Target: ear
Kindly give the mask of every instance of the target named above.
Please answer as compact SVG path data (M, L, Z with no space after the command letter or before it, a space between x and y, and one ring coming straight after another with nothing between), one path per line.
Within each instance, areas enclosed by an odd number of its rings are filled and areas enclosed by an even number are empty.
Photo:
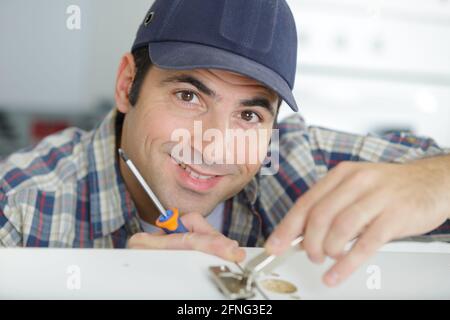
M126 53L121 59L120 65L117 73L115 91L115 96L116 106L119 111L123 113L127 113L130 109L131 105L129 101L129 94L135 75L136 69L134 59L132 53Z

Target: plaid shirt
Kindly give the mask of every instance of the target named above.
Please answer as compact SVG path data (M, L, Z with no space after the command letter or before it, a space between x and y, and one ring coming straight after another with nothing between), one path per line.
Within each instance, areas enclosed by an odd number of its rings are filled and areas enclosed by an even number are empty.
M142 231L135 206L120 174L116 157L115 124L116 111L111 111L96 130L88 132L73 128L48 137L32 149L24 150L11 155L0 163L0 246L125 248L129 237L137 232ZM293 205L310 187L341 161L391 162L402 163L425 157L450 153L450 149L441 149L432 140L401 133L381 137L356 135L333 131L318 127L308 127L300 116L294 115L279 124L279 148L280 169L276 175L258 175L237 195L226 201L222 233L236 240L243 246L261 246L274 228ZM417 240L428 239L450 241L450 219L428 234L413 238Z

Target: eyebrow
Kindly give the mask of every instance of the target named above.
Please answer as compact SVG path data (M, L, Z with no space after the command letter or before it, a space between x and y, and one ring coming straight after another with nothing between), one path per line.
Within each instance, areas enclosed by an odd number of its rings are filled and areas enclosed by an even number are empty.
M179 75L173 76L165 79L160 83L186 83L190 84L195 87L200 91L205 94L211 97L215 97L216 93L211 89L206 86L206 85L196 78L192 76L188 75L185 75L181 74L183 75Z
M182 74L178 75L172 76L161 81L162 84L169 83L186 83L190 84L195 87L200 91L205 94L211 97L216 97L217 95L215 91L209 88L202 82L198 79L191 75ZM276 112L271 102L267 98L263 97L254 97L256 98L241 100L240 103L241 105L249 107L261 107L268 110L272 116L275 116Z
M241 105L249 107L258 106L268 110L272 116L275 116L275 111L273 105L269 100L269 99L262 97L254 97L256 98L245 100L241 100L240 103Z

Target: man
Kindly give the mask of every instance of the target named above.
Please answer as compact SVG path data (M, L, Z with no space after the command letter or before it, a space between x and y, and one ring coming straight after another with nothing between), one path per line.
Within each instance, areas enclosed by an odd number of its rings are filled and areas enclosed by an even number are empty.
M282 100L294 110L298 109L292 91L296 71L297 35L293 16L284 0L211 1L207 0L157 0L147 14L139 29L131 53L124 54L118 71L115 90L116 110L111 111L99 127L91 132L70 129L47 138L34 148L12 154L0 165L0 242L2 246L154 248L159 249L196 249L234 261L242 261L246 254L240 246L265 246L269 252L279 254L297 235L304 234L303 246L312 261L319 263L327 256L336 259L336 264L323 276L326 285L337 285L387 241L403 238L450 240L450 157L431 140L400 133L382 137L355 135L307 126L299 115L277 124L276 116ZM196 127L226 135L226 131L265 132L255 151L264 155L270 146L279 157L279 166L273 175L262 175L263 160L223 163L223 156L205 151L212 141L199 136ZM119 147L124 150L165 206L179 208L188 233L166 235L153 225L158 216L157 210L125 163L116 156ZM173 135L183 129L189 136L182 153L173 152L178 142ZM249 148L228 147L226 140L217 151L248 155L252 153ZM273 127L278 129L279 140L270 142ZM344 250L345 244L358 237L350 252ZM202 159L199 163L186 156L188 150Z

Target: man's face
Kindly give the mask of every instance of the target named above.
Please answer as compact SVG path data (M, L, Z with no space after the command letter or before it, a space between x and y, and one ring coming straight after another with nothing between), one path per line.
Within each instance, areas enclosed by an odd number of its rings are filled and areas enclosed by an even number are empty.
M261 167L261 159L255 161L248 154L255 151L255 141L246 143L245 150L238 150L239 142L230 147L226 140L220 145L223 153L205 151L214 140L205 141L205 136L198 133L199 124L203 134L211 129L225 137L232 130L240 129L244 132L258 131L258 136L261 140L261 131L266 134L256 148L257 152L266 153L276 113L278 97L271 91L252 79L222 70L200 69L185 71L167 70L152 66L142 86L137 104L128 110L124 123L121 141L121 145L166 208L177 207L182 213L196 212L206 215L219 203L231 197L244 188ZM174 153L174 148L181 145L181 140L173 138L180 132L187 133L189 143L183 142L183 154ZM196 154L203 160L201 164L186 160L187 150L192 153L192 160ZM238 163L236 153L245 154L245 163ZM234 152L233 161L224 158ZM249 150L251 144L254 151ZM196 123L197 131L193 128Z

